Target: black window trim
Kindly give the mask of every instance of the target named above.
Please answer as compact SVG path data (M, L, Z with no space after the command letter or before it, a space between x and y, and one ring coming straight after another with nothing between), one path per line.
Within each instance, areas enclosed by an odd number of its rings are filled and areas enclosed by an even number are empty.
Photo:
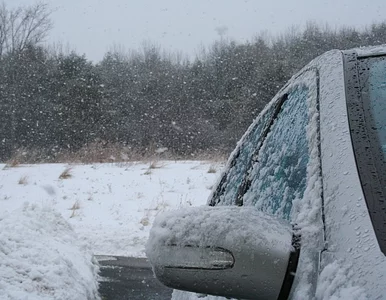
M360 70L360 61L371 58L371 56L358 57L355 51L343 52L344 72L345 76L346 94L346 101L352 146L354 151L354 157L356 162L356 166L368 211L376 236L379 246L383 254L386 255L386 184L381 184L386 182L386 175L385 171L380 171L380 168L386 170L384 165L379 165L380 161L375 159L373 152L375 146L373 142L373 136L371 136L370 122L366 122L367 109L369 106L370 97L364 97L361 90L360 73L364 70ZM380 55L376 55L375 57L380 57Z

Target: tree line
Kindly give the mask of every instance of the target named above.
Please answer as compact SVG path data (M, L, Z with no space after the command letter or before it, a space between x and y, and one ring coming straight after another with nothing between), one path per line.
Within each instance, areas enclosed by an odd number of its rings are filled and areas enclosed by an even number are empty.
M386 42L386 23L374 24L360 30L347 27L335 29L310 22L302 29L290 29L277 37L261 34L244 43L223 39L215 42L193 58L186 58L164 51L152 43L145 43L141 50L129 52L117 49L109 51L100 62L94 63L74 51L63 51L42 45L44 38L52 27L49 8L42 4L10 10L3 4L0 8L0 161L4 161L21 152L26 158L31 152L36 154L28 158L30 162L45 161L56 161L64 153L74 153L110 147L120 149L128 155L136 153L146 156L161 148L176 157L190 157L197 154L214 153L228 154L249 125L267 103L293 74L317 56L331 49L344 49L361 46L381 44Z

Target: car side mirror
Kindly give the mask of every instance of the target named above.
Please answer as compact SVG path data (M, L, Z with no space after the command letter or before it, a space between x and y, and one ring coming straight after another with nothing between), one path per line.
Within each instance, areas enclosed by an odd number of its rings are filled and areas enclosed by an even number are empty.
M280 297L287 298L290 292L296 269L300 251L299 238L293 234L293 230L290 224L250 207L220 206L213 207L204 206L171 211L158 215L152 227L146 248L146 252L156 277L166 286L177 289L206 294L246 299L276 299Z

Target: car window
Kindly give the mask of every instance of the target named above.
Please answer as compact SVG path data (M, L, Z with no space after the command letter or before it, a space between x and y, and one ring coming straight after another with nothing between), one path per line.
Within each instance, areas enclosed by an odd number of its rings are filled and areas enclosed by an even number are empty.
M225 172L219 185L210 202L213 205L217 204L226 205L234 204L237 198L237 194L244 177L246 176L246 171L251 161L253 155L261 146L265 131L268 130L270 122L277 105L271 105L254 123L249 131L245 135L236 151L230 164L229 171Z
M380 59L375 60L367 63L370 67L368 71L368 83L370 111L370 120L373 125L372 127L375 131L376 137L385 159L386 161L386 104L384 100L386 97L386 76L385 78L386 63L385 56Z
M350 131L353 143L353 148L360 179L368 210L380 248L385 255L386 253L386 231L385 227L386 217L384 213L380 213L386 211L386 167L386 126L385 115L386 107L385 103L386 91L386 83L385 79L386 67L386 56L372 57L363 57L349 61L349 55L346 53L345 72L348 79L347 86L347 102Z
M264 211L278 216L285 219L289 219L293 200L302 198L306 187L307 171L307 164L309 160L306 129L308 122L308 115L307 100L308 90L306 86L297 86L288 94L288 98L282 105L281 110L273 124L258 154L257 160L254 164L250 173L250 182L249 187L243 197L243 205L252 205Z

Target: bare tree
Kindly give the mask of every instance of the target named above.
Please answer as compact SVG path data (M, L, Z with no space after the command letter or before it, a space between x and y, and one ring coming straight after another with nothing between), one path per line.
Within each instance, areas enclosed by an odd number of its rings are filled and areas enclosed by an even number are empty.
M8 15L8 11L6 7L4 2L3 2L0 7L0 58L1 58L5 50L7 37L9 36L9 32Z
M4 2L0 5L0 58L6 53L13 53L22 51L29 45L35 45L43 42L49 32L52 28L52 21L49 19L52 12L46 3L39 3L29 6L12 9L7 8Z

